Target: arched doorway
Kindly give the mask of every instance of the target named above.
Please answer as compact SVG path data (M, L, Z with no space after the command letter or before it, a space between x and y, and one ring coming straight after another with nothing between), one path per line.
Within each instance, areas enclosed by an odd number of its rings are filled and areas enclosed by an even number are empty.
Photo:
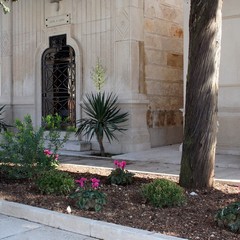
M61 116L67 126L75 126L76 122L76 74L75 53L74 49L70 46L66 44L66 35L57 35L49 38L49 48L45 50L42 56L42 117L46 117L48 115L53 115L57 114Z

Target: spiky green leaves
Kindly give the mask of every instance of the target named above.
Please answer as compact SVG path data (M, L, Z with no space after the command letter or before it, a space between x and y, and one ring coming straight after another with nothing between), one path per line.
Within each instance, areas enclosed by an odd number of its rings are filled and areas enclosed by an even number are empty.
M76 134L78 135L82 133L87 136L90 141L94 135L96 135L98 142L101 143L104 136L105 135L110 143L115 138L117 141L116 132L122 132L127 130L122 124L128 120L128 112L121 113L117 103L118 99L117 96L112 93L108 94L104 92L95 93L87 94L85 99L83 101L82 107L87 117L81 119L77 121L78 127Z

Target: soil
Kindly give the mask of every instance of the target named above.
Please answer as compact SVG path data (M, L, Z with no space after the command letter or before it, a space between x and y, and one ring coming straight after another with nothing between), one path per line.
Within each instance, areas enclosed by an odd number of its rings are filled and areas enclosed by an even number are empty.
M71 173L76 180L82 177L90 178L95 177L101 179L101 190L107 194L107 203L100 212L78 210L67 196L44 195L40 194L33 182L28 180L6 180L3 175L0 175L0 199L22 203L65 213L68 206L71 206L72 211L71 214L83 217L119 224L126 226L162 233L168 235L176 236L189 239L196 239L207 240L212 239L231 240L240 239L240 235L232 233L224 229L219 228L214 221L214 216L219 208L221 208L234 201L239 201L239 187L235 185L215 183L214 189L197 190L195 189L186 191L187 199L187 203L181 207L165 208L161 209L155 208L145 202L141 195L139 190L142 184L150 182L152 179L162 177L177 181L177 178L150 174L136 174L132 185L126 186L106 185L106 177L111 171L102 168L98 168L68 165L61 165L60 169ZM194 196L189 195L193 191L198 194Z

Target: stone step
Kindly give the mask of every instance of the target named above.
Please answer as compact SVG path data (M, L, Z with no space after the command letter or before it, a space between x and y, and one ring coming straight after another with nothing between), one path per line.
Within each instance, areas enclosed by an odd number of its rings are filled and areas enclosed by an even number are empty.
M63 151L74 151L79 152L77 151L83 152L92 150L91 149L91 143L86 141L80 141L72 140L68 140L64 145L62 149L60 150Z

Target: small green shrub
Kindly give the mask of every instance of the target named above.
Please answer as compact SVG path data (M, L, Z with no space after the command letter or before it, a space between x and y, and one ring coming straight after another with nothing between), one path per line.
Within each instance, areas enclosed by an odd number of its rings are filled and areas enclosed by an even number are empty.
M9 178L33 178L41 171L55 167L52 164L52 158L47 157L44 152L43 130L41 128L37 129L33 128L31 117L28 115L24 117L24 121L16 120L16 128L15 132L7 131L2 134L2 140L0 145L1 149L0 154L0 164L1 162L4 169L12 169L8 173ZM11 168L8 168L8 164L12 166Z
M115 159L114 163L116 167L116 169L112 170L110 174L107 178L108 183L112 184L121 185L127 185L132 184L133 180L133 178L134 174L129 172L126 169L125 171L126 162L124 161L120 162L116 160Z
M69 138L70 132L65 132L63 137L61 137L61 133L60 131L55 129L51 129L45 136L45 140L48 142L47 147L47 148L52 150L53 153L56 153L59 149L63 147L66 142L67 142Z
M56 130L50 131L46 138L48 141L48 149L45 149L45 145L44 132L43 128L33 128L31 117L27 114L21 122L18 118L15 122L15 127L14 132L8 130L2 133L2 138L0 144L1 151L0 152L0 166L1 170L7 174L9 178L34 178L38 176L42 171L46 171L57 167L58 163L58 156L56 153L59 148L67 141L68 135L67 135L62 139L60 139L60 133ZM46 150L47 151L52 154L47 154Z
M175 183L169 180L165 179L157 179L152 182L148 184L143 185L141 189L144 197L149 203L156 207L162 208L165 207L181 206L186 200L186 199L183 188L182 188Z
M97 212L101 210L104 204L105 206L106 202L106 194L101 192L99 189L99 185L100 181L99 179L93 178L91 180L91 184L89 184L89 181L85 178L79 178L81 179L75 181L80 184L79 185L79 186L74 193L72 193L69 197L75 200L76 202L76 206L81 209L86 210L94 210Z
M236 233L240 233L240 202L235 202L233 203L232 203L222 209L219 209L216 215L215 216L215 221L219 227L228 229L230 231Z
M77 130L75 125L73 125L73 123L69 117L65 117L65 118L62 117L57 113L53 114L50 114L44 117L42 117L42 126L44 129L45 130L50 130L48 131L54 130L58 130L74 132Z
M42 118L42 124L44 129L46 130L59 129L61 128L62 118L58 113L57 113L53 115L51 114L47 115L47 116Z
M45 172L36 180L36 184L41 193L46 194L66 195L70 193L73 189L75 184L74 185L74 180L69 174L55 170L50 170L52 171L47 171Z

